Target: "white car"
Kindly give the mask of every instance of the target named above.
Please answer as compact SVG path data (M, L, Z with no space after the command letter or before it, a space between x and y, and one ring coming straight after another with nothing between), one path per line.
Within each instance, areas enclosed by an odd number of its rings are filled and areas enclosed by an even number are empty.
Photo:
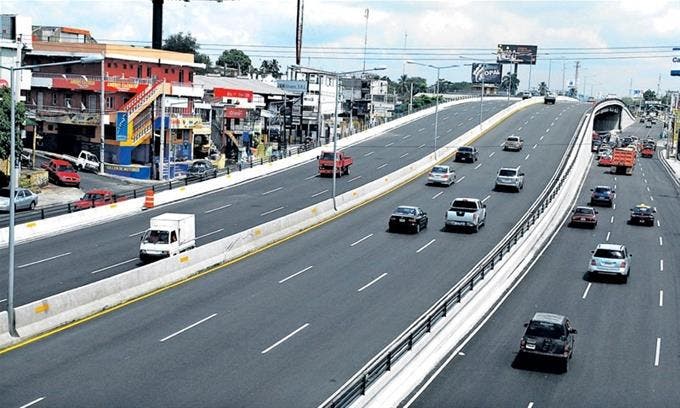
M456 178L456 174L454 170L451 166L443 165L438 165L433 167L433 168L428 175L428 184L441 184L449 186L455 182Z
M614 244L599 244L595 250L591 251L592 256L587 271L589 276L597 274L620 277L624 283L627 282L630 271L630 260L632 256L624 245Z
M523 188L524 182L524 173L521 171L519 166L515 168L503 168L499 169L495 182L494 190L499 190L502 188L511 188L518 192Z

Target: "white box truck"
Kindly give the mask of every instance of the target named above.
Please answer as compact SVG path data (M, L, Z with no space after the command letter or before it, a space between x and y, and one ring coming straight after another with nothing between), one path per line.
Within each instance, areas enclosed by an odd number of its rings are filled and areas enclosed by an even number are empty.
M195 218L194 214L167 213L150 218L150 228L144 232L141 238L139 255L140 259L144 262L160 258L169 257L194 248L195 246Z

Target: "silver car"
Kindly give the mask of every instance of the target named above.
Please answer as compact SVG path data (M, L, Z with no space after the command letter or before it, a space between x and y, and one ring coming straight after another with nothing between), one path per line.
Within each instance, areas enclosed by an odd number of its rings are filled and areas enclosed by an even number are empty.
M433 167L433 168L428 175L428 184L443 184L449 186L455 182L456 178L456 174L451 166L443 165L438 165Z
M589 276L597 274L614 276L621 278L626 284L630 271L630 260L632 256L624 245L614 244L599 244L595 250L591 251L592 256L587 271Z
M503 150L506 150L521 151L523 147L523 139L517 136L511 135L506 138L506 140L503 145Z
M27 210L25 209L33 210L36 206L38 202L38 195L34 193L30 190L25 188L17 188L15 191L15 209L18 210ZM0 211L4 211L8 212L10 208L10 191L8 188L0 189Z
M499 190L502 188L511 188L518 192L523 188L524 182L524 173L520 171L520 167L519 166L515 168L503 168L499 169L495 182L494 190Z

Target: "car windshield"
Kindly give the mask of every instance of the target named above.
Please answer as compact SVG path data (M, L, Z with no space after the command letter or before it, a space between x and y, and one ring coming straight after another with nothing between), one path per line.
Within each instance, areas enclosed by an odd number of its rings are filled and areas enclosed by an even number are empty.
M432 173L448 173L449 169L447 167L443 166L436 166L432 168Z
M322 160L333 160L333 153L331 152L326 152L322 154L321 157Z
M610 188L606 187L597 187L595 190L596 193L608 193L610 192Z
M455 200L451 205L451 209L467 209L476 210L477 206L475 202L471 201L463 200Z
M86 193L83 197L84 200L97 200L103 198L103 195L95 193Z
M143 243L160 244L168 244L168 239L169 235L167 231L147 230L143 237Z
M460 152L464 153L468 153L472 152L473 149L470 147L461 147L457 150Z
M650 214L652 213L652 209L649 207L635 207L633 212L645 214Z
M555 323L539 321L531 321L527 328L526 333L527 336L536 337L540 337L558 339L565 335L565 332L563 326Z
M416 215L416 210L412 208L400 207L398 207L394 212L394 214L403 215Z
M72 166L68 165L58 165L56 168L57 171L68 172L72 172L73 170Z
M508 169L502 169L499 171L499 175L502 176L515 176L516 174L516 170Z
M507 140L509 142L518 142L519 140L519 138L517 137L508 137Z
M585 214L592 215L594 212L594 210L589 208L576 208L575 211L576 214Z
M624 252L620 250L606 249L597 249L594 254L594 257L598 258L617 259L623 259L625 258L623 253Z

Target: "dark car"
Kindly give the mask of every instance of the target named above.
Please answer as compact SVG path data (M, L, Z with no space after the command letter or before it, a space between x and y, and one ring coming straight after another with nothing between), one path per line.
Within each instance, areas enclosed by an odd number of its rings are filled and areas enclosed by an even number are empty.
M428 218L426 213L421 208L412 206L399 206L394 211L390 217L388 227L390 232L402 230L407 230L416 233L420 232L420 230L427 227L428 223Z
M598 211L591 207L583 206L577 206L574 210L570 219L569 226L573 227L578 226L586 226L594 229L596 227L598 220Z
M188 170L188 176L200 178L201 177L215 177L217 174L217 170L213 164L209 160L201 159L193 162Z
M462 146L457 149L454 160L457 162L467 161L473 163L479 159L479 153L477 148L472 146Z
M520 347L518 357L525 358L530 356L540 358L545 358L558 361L563 371L567 372L568 366L568 361L572 357L574 345L574 334L578 333L571 325L569 319L564 316L550 313L536 312L530 322L525 323L526 330L520 342Z
M644 204L639 204L631 209L629 224L634 225L645 225L652 226L654 225L655 215L654 215L656 211L651 207Z
M602 205L612 207L613 205L615 191L609 186L598 186L591 190L592 194L591 195L590 205Z

